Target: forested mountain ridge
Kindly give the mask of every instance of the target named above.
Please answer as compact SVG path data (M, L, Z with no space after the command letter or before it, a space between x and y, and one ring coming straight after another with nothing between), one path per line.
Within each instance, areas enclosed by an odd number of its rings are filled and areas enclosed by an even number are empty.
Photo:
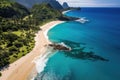
M18 17L18 18L23 17L31 13L29 11L27 8L20 4L16 2L14 2L7 0L2 0L0 3L0 16L7 18Z
M34 4L39 3L39 4L46 3L50 4L53 8L61 10L59 9L63 9L62 5L56 0L15 0L18 2L24 5L29 8L31 8Z
M46 22L48 20L53 20L54 19L55 20L59 18L57 17L60 17L62 15L60 11L53 8L52 7L50 4L36 4L32 7L31 12L32 16L38 21L40 22L38 23Z

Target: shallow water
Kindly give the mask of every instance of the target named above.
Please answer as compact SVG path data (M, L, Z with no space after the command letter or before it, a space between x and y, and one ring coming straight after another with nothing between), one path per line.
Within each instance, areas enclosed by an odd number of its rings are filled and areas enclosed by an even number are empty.
M74 10L66 13L65 15L69 16L80 17L85 17L90 21L83 24L79 22L73 21L63 23L56 26L50 30L49 29L48 35L49 39L53 42L61 43L62 42L66 44L68 46L72 47L73 51L69 52L60 51L56 51L53 53L51 53L55 55L50 56L48 61L46 64L46 66L42 72L38 74L35 80L120 80L120 14L120 8L82 8L80 12L80 10ZM109 60L110 61L102 60L101 58ZM92 51L94 53L89 53ZM81 49L84 48L83 50Z

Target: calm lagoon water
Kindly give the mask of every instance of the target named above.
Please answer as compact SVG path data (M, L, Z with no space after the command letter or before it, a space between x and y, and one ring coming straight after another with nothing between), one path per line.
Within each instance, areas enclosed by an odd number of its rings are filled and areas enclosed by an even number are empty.
M72 47L73 51L72 52L56 51L50 53L54 55L50 56L43 71L37 75L36 79L34 80L120 80L120 8L83 8L80 10L73 10L66 13L65 15L69 16L78 17L85 17L90 21L83 24L79 22L73 21L63 23L56 26L50 30L49 29L48 35L50 41L58 43L63 43L70 47ZM74 54L79 54L81 51L81 48L84 48L84 50L82 50L83 53L87 53L87 55L82 55L82 57L74 56ZM106 60L101 60L100 58L104 58ZM90 55L89 55L91 51L94 52ZM108 60L110 61L105 61Z

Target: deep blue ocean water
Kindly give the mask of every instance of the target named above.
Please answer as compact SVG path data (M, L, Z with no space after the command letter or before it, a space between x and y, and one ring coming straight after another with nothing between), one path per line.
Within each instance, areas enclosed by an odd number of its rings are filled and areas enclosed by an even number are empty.
M35 80L120 80L120 8L83 8L80 10L73 10L66 13L65 15L69 16L78 17L85 17L90 21L83 24L79 22L73 21L63 23L56 26L50 30L49 29L48 35L50 40L53 42L61 43L61 42L74 49L72 52L68 52L58 51L53 52L54 55L51 56L46 64L46 67L45 67L43 72L38 74ZM82 51L79 50L84 47L83 53L88 52L88 54L81 57L75 56L70 54L78 54ZM91 51L94 53L89 56L89 52ZM105 59L105 60L98 59L101 58L101 57ZM93 56L96 55L98 56ZM110 61L105 61L108 60Z

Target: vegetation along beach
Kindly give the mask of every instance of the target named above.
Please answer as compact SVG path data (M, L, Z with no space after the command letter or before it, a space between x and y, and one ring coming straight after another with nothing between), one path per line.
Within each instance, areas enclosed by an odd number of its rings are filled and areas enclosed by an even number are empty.
M99 0L0 0L0 80L120 80L120 42L119 44L120 38L119 39L120 33L120 15L119 17L120 11L120 0L111 0L107 1L103 0L97 1Z

